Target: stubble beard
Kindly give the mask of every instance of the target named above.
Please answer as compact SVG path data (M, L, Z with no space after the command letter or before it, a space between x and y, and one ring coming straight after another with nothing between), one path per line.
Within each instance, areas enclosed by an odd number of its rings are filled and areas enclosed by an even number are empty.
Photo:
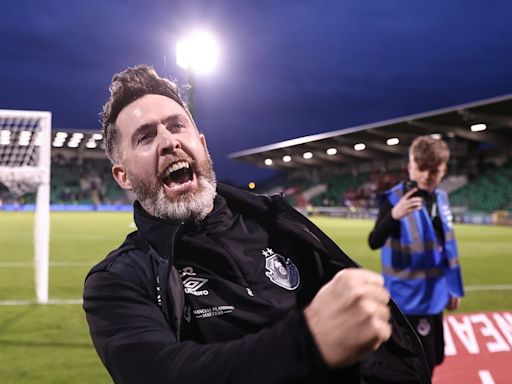
M171 200L165 193L163 185L159 184L149 184L133 174L129 175L132 183L132 189L143 208L150 214L156 217L168 220L176 220L180 221L193 220L199 221L203 219L211 212L216 194L216 178L213 168L211 159L208 157L207 159L197 163L196 175L198 183L197 189L178 195Z

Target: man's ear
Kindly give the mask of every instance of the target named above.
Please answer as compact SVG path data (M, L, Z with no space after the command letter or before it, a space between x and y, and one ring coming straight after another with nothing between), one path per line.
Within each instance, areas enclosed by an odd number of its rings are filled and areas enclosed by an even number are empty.
M442 177L443 177L447 174L448 170L448 164L447 166L446 162L442 168Z
M199 133L199 137L201 142L203 146L206 151L207 152L208 152L207 143L206 144L206 139L205 135L201 133L200 135Z
M114 178L118 184L121 188L127 190L131 190L132 188L132 184L123 166L119 164L115 164L112 168L112 174Z

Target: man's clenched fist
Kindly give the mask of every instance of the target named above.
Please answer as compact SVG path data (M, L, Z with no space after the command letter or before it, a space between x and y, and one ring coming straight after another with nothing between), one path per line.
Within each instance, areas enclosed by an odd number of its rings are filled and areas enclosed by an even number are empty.
M306 321L324 360L328 366L337 367L348 365L357 361L366 354L376 349L391 336L390 313L388 304L390 297L388 292L384 287L383 279L379 274L363 269L344 269L336 274L333 279L323 286L309 305L304 311Z

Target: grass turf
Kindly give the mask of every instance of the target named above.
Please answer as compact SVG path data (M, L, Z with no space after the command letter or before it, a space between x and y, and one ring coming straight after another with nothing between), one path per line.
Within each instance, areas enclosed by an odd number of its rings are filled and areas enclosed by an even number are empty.
M110 383L108 374L101 364L91 344L81 305L23 305L19 306L0 306L0 383ZM51 214L50 283L50 299L76 299L81 297L84 277L91 266L100 260L112 249L119 245L126 234L133 230L131 213L103 213L99 212L59 213ZM456 232L458 239L464 278L466 286L512 284L512 254L509 245L512 234L512 227L456 225ZM0 300L35 300L32 263L33 255L33 214L21 212L0 212ZM380 271L379 251L371 251L367 245L367 236L373 225L370 220L348 220L320 217L315 217L313 221L335 240L345 252L364 266L375 271ZM469 290L459 311L466 312L489 310L509 310L512 306L511 290L491 290L477 291Z

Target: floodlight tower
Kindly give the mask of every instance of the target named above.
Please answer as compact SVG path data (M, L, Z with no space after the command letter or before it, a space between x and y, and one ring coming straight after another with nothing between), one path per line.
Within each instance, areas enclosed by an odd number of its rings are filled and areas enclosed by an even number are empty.
M187 71L187 82L189 87L186 95L188 108L193 117L195 106L194 102L195 84L195 79L196 75L209 74L218 66L219 60L219 46L214 36L206 31L196 31L187 38L177 43L176 48L176 64Z

